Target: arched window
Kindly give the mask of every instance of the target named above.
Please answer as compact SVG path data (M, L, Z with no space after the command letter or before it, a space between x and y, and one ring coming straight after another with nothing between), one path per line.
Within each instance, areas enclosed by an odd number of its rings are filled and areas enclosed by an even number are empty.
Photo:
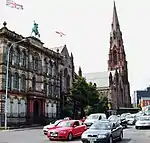
M35 57L35 62L34 60L35 66L35 70L38 70L38 61L39 61L38 57Z
M26 53L27 52L23 51L21 57L21 65L25 67L26 65Z
M44 83L44 91L47 95L47 82L45 78Z
M52 96L52 85L50 80L48 84L49 96Z
M70 86L70 76L68 74L67 79L67 90Z
M47 73L48 71L48 65L46 57L44 60L44 73Z
M52 68L52 75L55 76L57 75L57 71L56 64L54 61Z
M117 51L115 49L113 52L113 61L114 65L117 65Z
M48 64L48 72L51 76L52 74L52 64L51 59Z
M68 81L67 83L68 72L67 68L65 68L64 73L64 86L66 91L68 88Z
M13 83L13 88L18 90L19 88L19 75L16 71L14 74Z
M53 96L57 95L56 94L56 90L57 86L56 88L57 84L56 86L56 80L54 80L53 85Z
M35 76L33 76L32 81L32 88L35 92L36 88L36 80Z
M12 89L11 88L12 76L10 70L8 73L8 88Z
M25 91L26 87L26 78L24 74L21 76L21 90Z
M16 65L19 65L19 52L18 48L14 48L14 58L13 56L14 60L14 64Z

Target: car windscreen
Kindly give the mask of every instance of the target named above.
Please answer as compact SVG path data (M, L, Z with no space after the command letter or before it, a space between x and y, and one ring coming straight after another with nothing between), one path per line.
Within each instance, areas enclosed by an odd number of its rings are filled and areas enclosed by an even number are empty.
M90 128L90 129L99 130L110 130L112 126L113 125L109 122L103 122L97 121L99 122L96 122L93 124L92 125Z
M127 118L134 118L134 116L132 115L127 115L126 119Z
M150 121L150 117L145 117L143 116L138 119L141 121Z
M57 126L64 127L71 127L72 123L71 121L64 121L60 122Z
M111 121L115 120L119 120L120 119L116 116L111 116L107 119Z
M62 120L58 120L56 121L55 121L54 125L58 125Z
M96 115L92 114L94 115L90 115L86 118L89 119L98 119L100 115Z

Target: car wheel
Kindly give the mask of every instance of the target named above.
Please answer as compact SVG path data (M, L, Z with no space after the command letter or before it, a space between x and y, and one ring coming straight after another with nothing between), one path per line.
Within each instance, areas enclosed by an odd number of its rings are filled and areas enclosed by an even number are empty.
M139 129L139 127L137 126L134 128Z
M123 138L123 132L121 132L119 139L120 142Z
M111 135L108 142L109 143L113 143L113 139Z
M72 133L69 133L68 135L68 139L70 142L73 138L73 137Z

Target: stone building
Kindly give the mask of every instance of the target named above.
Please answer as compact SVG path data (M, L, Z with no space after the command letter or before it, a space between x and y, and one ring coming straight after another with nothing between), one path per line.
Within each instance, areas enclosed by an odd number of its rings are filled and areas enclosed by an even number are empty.
M9 78L8 85L8 93L7 108L8 124L16 124L18 123L23 124L27 123L31 124L36 123L43 123L51 118L55 118L60 116L61 100L61 95L63 92L66 93L69 86L71 86L74 76L74 70L73 55L69 56L69 54L66 45L60 48L55 48L56 50L46 48L42 42L38 39L34 37L24 37L10 30L6 27L6 23L4 23L4 27L0 28L0 116L1 124L5 123L4 122L5 87L6 79L5 74L6 76L7 49L11 47L10 54ZM12 46L12 42L13 43L19 41L23 41Z
M118 18L116 8L115 3L114 1L113 17L112 26L111 24L110 41L109 55L108 62L108 71L104 72L88 73L83 75L86 77L87 81L92 82L97 84L97 87L100 93L107 95L109 100L109 106L111 103L111 109L116 110L120 108L118 107L131 107L130 87L130 84L128 80L128 70L126 56L123 43L122 32L121 32Z

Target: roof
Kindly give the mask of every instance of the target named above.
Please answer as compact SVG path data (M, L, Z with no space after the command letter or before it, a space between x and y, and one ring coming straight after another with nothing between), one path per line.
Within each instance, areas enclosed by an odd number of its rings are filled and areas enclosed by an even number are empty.
M58 49L60 53L61 53L64 47L65 46L60 46L58 47L54 47L50 49L53 50L55 52L57 52Z
M109 85L109 72L107 71L103 72L100 72L86 73L82 75L86 78L87 83L88 82L96 83L97 87L108 87Z

